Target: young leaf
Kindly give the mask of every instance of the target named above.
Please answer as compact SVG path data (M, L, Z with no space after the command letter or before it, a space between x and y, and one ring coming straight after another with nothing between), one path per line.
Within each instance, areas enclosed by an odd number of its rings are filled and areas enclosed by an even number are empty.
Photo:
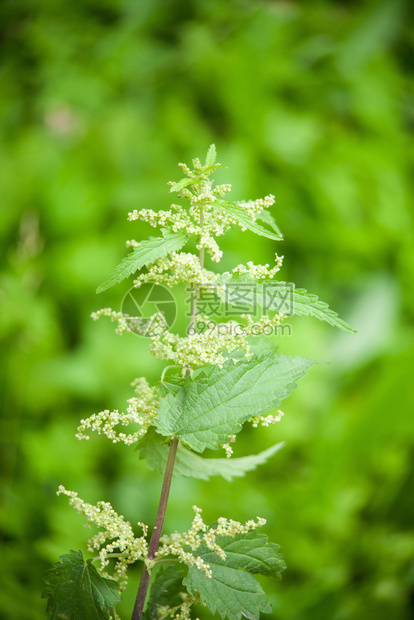
M161 238L150 237L150 238L141 242L139 246L123 259L115 269L109 278L97 288L96 292L100 293L104 291L125 279L143 267L149 265L159 258L163 257L174 251L178 251L185 244L188 239L187 235L183 233L177 233L165 232Z
M216 155L217 157L215 144L211 144L208 150L205 163L205 167L208 167L214 165L216 161Z
M279 282L258 282L247 274L235 275L227 272L218 277L218 283L230 285L228 289L224 291L218 288L217 295L230 306L232 297L237 302L237 284L240 283L240 289L243 293L243 303L250 304L253 308L257 305L268 311L276 311L287 315L312 316L344 331L350 333L356 332L344 321L324 302L320 301L316 295L308 293L305 289L297 289L293 283Z
M182 583L185 574L184 570L178 566L169 566L157 569L156 575L152 583L147 606L142 616L142 620L154 620L159 618L158 608L166 605L171 609L179 605L184 601L179 594L185 590Z
M194 183L194 179L191 177L186 177L177 182L172 184L169 191L172 192L178 192L183 189L187 187L191 184Z
M265 462L283 447L283 441L257 454L239 458L204 458L187 449L180 442L177 450L177 454L173 475L207 480L212 476L221 476L230 482L234 477L243 477L247 471L254 470L257 466ZM164 473L167 462L169 447L163 443L162 437L150 429L139 444L140 458L146 460L149 468Z
M226 559L222 560L215 552L202 545L192 554L199 556L209 565L212 572L212 578L206 578L205 574L194 566L190 568L187 576L183 582L190 594L195 595L198 591L202 602L206 603L213 614L217 611L223 620L226 616L231 620L240 620L242 615L252 620L259 620L260 612L271 613L271 607L260 585L252 574L261 574L280 578L280 573L285 569L285 565L278 551L280 546L267 542L267 536L254 531L247 534L238 534L233 538L226 536L217 536L216 541L226 554Z
M71 551L67 554L60 556L60 562L55 563L47 573L45 579L45 587L42 594L42 598L48 598L47 611L50 615L50 619L65 618L72 620L109 620L113 617L110 613L110 609L120 601L119 589L118 583L114 580L101 576L89 559L85 562L82 551Z
M228 436L239 432L243 423L255 415L261 415L280 404L296 386L294 382L302 377L315 362L306 358L270 354L262 357L254 356L248 360L242 360L235 365L232 360L228 360L222 367L214 366L210 376L206 378L201 375L194 379L187 377L182 388L175 394L169 393L160 403L159 415L155 422L157 431L164 436L180 437L189 447L198 452L203 452L205 448L216 449L228 441Z
M261 236L276 240L283 240L283 236L279 233L270 231L266 229L256 222L258 220L252 220L249 215L245 212L241 206L234 202L229 202L221 200L217 200L214 205L221 209L236 219L244 227Z

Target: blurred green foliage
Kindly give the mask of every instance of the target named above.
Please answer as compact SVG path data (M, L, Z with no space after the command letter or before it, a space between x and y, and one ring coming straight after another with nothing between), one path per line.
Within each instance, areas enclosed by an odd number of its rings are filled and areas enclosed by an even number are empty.
M80 519L55 492L60 482L90 501L109 500L132 521L153 521L161 479L137 459L137 452L97 438L81 444L73 437L79 419L105 408L122 408L134 377L144 375L155 381L161 368L138 338L114 335L111 324L91 322L90 312L106 305L118 308L127 284L94 297L94 291L124 254L123 240L145 238L151 231L142 224L126 222L129 209L169 207L166 182L180 178L176 163L201 155L215 141L221 162L230 168L215 175L218 181L233 183L233 200L276 194L274 213L287 241L280 244L234 230L223 240L224 270L246 260L269 263L275 250L286 257L281 277L318 294L359 330L354 338L308 319L291 321L292 337L280 337L280 351L332 361L315 369L285 405L285 419L274 428L249 431L236 442L236 456L257 452L282 439L287 446L264 467L233 483L175 479L166 529L188 529L194 503L202 507L207 522L223 515L244 520L258 514L268 518L267 534L281 545L289 570L269 594L278 620L404 620L414 617L414 519L413 328L414 275L412 187L414 110L412 4L404 0L360 2L208 0L59 0L3 0L1 7L0 124L1 261L4 266L0 277L2 526L0 616L8 620L45 618L45 602L40 599L43 573L60 554L84 547L87 536ZM135 573L121 610L128 619L138 577Z

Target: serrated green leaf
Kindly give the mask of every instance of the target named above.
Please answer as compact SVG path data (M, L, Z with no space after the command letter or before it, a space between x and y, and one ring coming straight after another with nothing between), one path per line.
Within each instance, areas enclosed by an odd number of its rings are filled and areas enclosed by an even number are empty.
M157 571L154 579L152 580L149 598L146 608L142 616L143 620L155 620L159 618L158 609L161 606L167 605L170 609L181 604L182 600L179 594L185 590L182 582L186 572L179 566L169 566L155 569Z
M251 417L262 414L279 405L296 386L294 382L302 377L315 362L306 358L293 358L283 355L269 354L265 356L254 356L249 360L242 360L236 364L230 359L222 367L214 366L209 378L200 375L195 378L187 377L182 388L175 394L169 394L161 400L158 418L155 422L157 430L161 435L178 437L197 452L203 452L205 448L217 449L222 444L228 442L228 436L239 432L243 423Z
M192 183L194 183L194 179L191 177L186 177L171 185L169 192L178 192L183 189L187 187Z
M47 573L45 579L45 587L42 594L42 598L48 598L47 611L50 615L50 619L64 618L71 620L110 620L110 608L120 602L119 585L115 580L101 576L92 563L91 558L85 562L82 551L71 551L67 554L60 556L60 562L55 563Z
M213 476L220 476L229 481L236 477L243 477L245 473L254 469L265 462L283 447L283 441L255 455L237 458L204 458L189 450L179 443L173 476L182 476L205 480L209 480ZM140 458L146 460L149 468L164 473L166 465L169 449L168 445L164 444L161 436L156 433L150 428L139 444Z
M283 240L283 236L279 233L270 231L266 229L256 222L258 220L252 220L251 218L240 205L234 202L230 202L218 200L214 204L214 206L218 207L233 217L246 228L261 236L276 240Z
M232 538L228 536L217 536L216 541L226 553L226 559L222 560L215 552L208 549L205 545L201 545L193 554L202 558L209 565L213 576L208 579L203 572L194 566L189 569L188 575L184 580L184 584L191 595L200 594L201 601L206 603L212 613L218 612L222 619L227 617L231 620L240 620L242 615L252 620L259 620L260 612L271 613L271 607L260 585L252 574L261 574L280 578L280 573L285 569L285 565L278 551L280 546L267 542L267 536L254 531L247 534L239 534Z
M231 296L237 301L237 284L240 284L240 289L243 293L243 303L252 307L259 306L268 311L274 311L288 315L312 316L348 333L355 333L355 330L344 321L324 302L320 301L316 295L308 293L305 289L297 289L293 283L267 281L263 282L258 282L253 278L245 274L231 274L227 272L218 277L218 283L231 286L226 292L219 289L216 294L231 307Z
M211 166L215 164L217 155L216 150L215 144L211 144L207 152L205 163L205 167L207 167Z
M188 239L187 235L183 233L176 233L166 232L163 237L158 238L154 237L142 241L138 247L121 261L121 262L115 269L109 278L97 288L96 292L100 293L104 291L125 279L143 267L151 264L158 259L166 256L172 252L181 249Z

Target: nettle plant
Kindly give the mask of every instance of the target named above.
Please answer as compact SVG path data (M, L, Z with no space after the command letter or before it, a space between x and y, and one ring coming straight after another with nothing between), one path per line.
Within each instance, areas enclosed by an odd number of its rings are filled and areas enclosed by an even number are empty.
M96 556L85 561L81 551L69 551L47 573L44 593L50 617L83 620L119 618L115 608L126 585L128 566L140 561L143 565L132 620L190 619L192 604L200 603L230 620L238 620L243 616L255 620L272 609L255 574L278 578L285 567L277 545L259 531L267 521L260 517L241 523L220 515L210 526L204 523L198 506L188 532L161 535L173 473L205 480L217 475L229 480L255 468L276 453L281 443L255 455L231 459L232 445L244 424L268 426L281 420L279 406L315 362L310 359L278 354L263 337L275 333L287 315L310 315L348 332L354 331L317 297L275 278L283 259L277 255L274 266L247 263L221 275L204 267L206 253L215 264L223 257L216 240L235 225L276 241L283 239L268 209L274 202L274 196L247 202L232 202L225 199L231 185L213 185L210 175L222 166L216 163L216 146L210 146L204 165L194 158L192 169L179 163L185 178L169 183L171 191L187 202L187 208L174 203L168 211L139 210L129 214L129 221L141 220L161 229L161 236L126 243L133 250L98 289L98 293L140 271L133 285L138 288L149 282L169 288L181 283L193 291L187 334L182 336L171 332L162 311L144 319L106 308L93 314L94 320L105 315L118 323L116 331L140 334L148 338L152 355L167 362L158 384L151 386L144 377L134 381L135 395L127 401L126 413L106 410L80 422L76 438L88 440L90 431L105 435L111 441L135 446L150 468L165 472L159 505L150 540L148 524L138 522L139 532L105 500L92 506L61 485L57 493L68 496L70 504L100 530L88 542L88 550ZM215 305L238 315L238 319L214 321L205 312L206 302L214 296ZM222 458L205 458L202 454L207 450L226 450ZM192 239L199 254L180 251ZM241 303L248 310L241 315L234 311ZM259 319L250 309L260 307Z

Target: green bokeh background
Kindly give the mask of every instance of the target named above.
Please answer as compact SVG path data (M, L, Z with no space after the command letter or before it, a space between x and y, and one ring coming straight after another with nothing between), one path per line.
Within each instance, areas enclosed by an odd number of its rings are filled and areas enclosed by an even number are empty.
M105 408L123 408L133 379L145 374L154 382L163 367L146 351L146 342L131 336L116 336L109 321L91 322L90 313L104 306L118 308L128 283L95 297L94 290L124 255L124 240L146 238L152 229L126 220L128 210L169 208L167 181L180 178L176 164L204 154L212 141L228 170L217 173L216 181L233 183L232 199L252 199L272 192L277 199L273 212L286 239L282 244L233 230L223 240L223 270L245 261L270 262L275 251L286 256L281 277L318 294L359 330L353 337L309 318L291 320L292 336L280 338L280 351L331 361L314 368L284 405L285 418L272 428L245 432L236 443L235 456L259 451L283 439L287 445L267 465L232 484L218 478L209 483L176 478L166 524L168 530L189 528L193 503L202 507L207 522L221 515L244 520L258 515L267 517L266 534L281 545L288 567L281 583L266 584L277 620L402 620L414 618L414 510L413 285L414 275L412 182L414 110L412 4L407 1L346 2L135 0L3 0L1 7L0 125L1 273L0 277L2 526L0 617L10 620L45 618L45 601L40 598L43 572L65 551L85 547L88 530L55 489L62 483L89 501L108 500L131 521L153 522L161 481L132 450L97 438L81 443L73 437L79 419ZM120 610L124 619L129 617L139 574L134 573Z

